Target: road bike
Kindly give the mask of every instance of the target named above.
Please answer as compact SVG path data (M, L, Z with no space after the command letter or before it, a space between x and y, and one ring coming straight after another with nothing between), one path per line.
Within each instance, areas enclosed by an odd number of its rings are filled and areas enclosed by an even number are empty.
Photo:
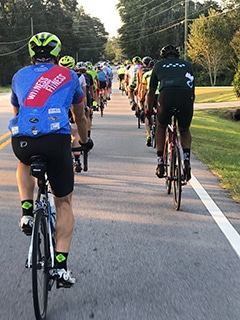
M148 113L146 116L148 120L150 129L151 143L152 147L155 148L156 148L156 114L155 112L152 114Z
M182 148L178 137L177 120L177 115L181 110L178 108L171 108L171 118L166 130L165 144L164 148L163 157L164 166L166 183L167 194L170 194L173 188L173 198L175 209L179 211L181 203L182 186L186 185L187 183L184 173L182 155Z
M103 116L103 111L106 104L106 100L105 102L103 95L103 90L101 89L98 90L99 100L99 104L101 115L102 118Z
M32 270L32 291L35 316L37 320L42 320L46 319L48 299L48 294L56 281L56 288L58 288L58 284L56 280L58 279L58 273L55 264L55 246L56 242L55 237L55 227L56 213L53 196L47 175L47 167L45 157L37 155L32 157L31 158L31 166L30 171L31 175L37 179L37 186L38 186L36 199L34 205L34 217L32 233L25 267ZM82 146L71 149L73 151L80 151L83 155L83 170L88 171L88 151Z
M125 81L123 78L120 83L120 89L122 93L122 95L126 95L126 92Z
M141 106L138 105L140 104L136 102L135 107L136 108L135 115L137 119L137 126L139 130L141 127L141 123L144 123L145 121L144 107L143 106L141 102L140 103Z
M36 319L39 320L46 319L48 297L48 293L52 288L58 276L54 263L55 251L55 210L53 197L46 173L46 163L44 157L40 156L33 156L31 159L31 175L37 178L37 183L38 187L37 196L34 207L34 220L28 255L26 262L26 268L30 268L32 271L32 290L34 310Z

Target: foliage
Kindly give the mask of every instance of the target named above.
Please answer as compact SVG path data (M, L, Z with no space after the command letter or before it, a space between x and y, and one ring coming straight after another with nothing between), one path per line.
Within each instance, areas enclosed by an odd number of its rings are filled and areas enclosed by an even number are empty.
M19 0L17 1L7 0L5 1L0 1L0 27L1 31L0 36L0 85L6 85L10 84L12 76L21 67L29 64L27 45L31 35L39 32L46 31L56 34L61 40L62 44L62 55L68 54L73 56L78 60L91 60L95 62L99 60L104 56L105 46L107 42L108 34L100 20L86 15L83 8L77 8L78 1L74 0Z
M239 62L237 72L235 73L234 78L232 84L234 88L235 94L236 92L237 97L240 97L240 64Z
M215 8L219 8L215 1L206 1L203 3L192 1L166 0L154 0L150 1L136 0L119 0L117 7L123 24L119 31L119 41L124 54L129 58L131 58L136 55L143 56L149 55L156 59L159 58L159 50L168 43L173 43L178 46L183 52L184 44L184 31L185 9L185 2L188 6L188 16L191 20L196 18L199 16L199 12L206 13L210 5Z
M232 52L231 48L229 45L231 38L232 34L229 30L230 23L227 18L222 15L221 16L214 10L210 8L208 18L202 15L191 24L190 29L190 34L188 40L188 54L191 59L196 63L200 64L203 68L207 70L209 76L210 82L212 86L216 85L217 77L221 70L227 69L229 62L229 56ZM221 25L221 28L218 26Z

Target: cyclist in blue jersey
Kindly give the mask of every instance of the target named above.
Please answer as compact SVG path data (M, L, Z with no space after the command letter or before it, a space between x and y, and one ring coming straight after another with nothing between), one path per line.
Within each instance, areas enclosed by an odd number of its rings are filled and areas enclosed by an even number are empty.
M23 68L16 73L12 80L12 87L11 102L15 115L8 125L12 136L12 148L19 161L16 174L22 209L22 217L20 223L22 230L26 235L30 235L33 223L33 197L35 180L30 174L30 158L34 155L41 155L45 157L47 165L47 171L54 197L57 215L56 220L56 254L55 261L59 277L58 282L60 287L69 287L75 283L75 279L67 268L67 260L71 242L74 223L72 204L72 194L74 183L73 166L71 152L71 139L68 112L71 105L73 105L73 111L81 142L89 151L93 146L93 141L87 137L87 124L83 102L84 95L79 85L78 77L74 71L58 65L59 54L61 49L61 43L58 37L48 32L42 32L33 36L28 43L28 47L32 65Z
M102 70L101 66L98 66L96 72L97 70L98 80L98 91L99 89L101 90L102 88L103 92L103 97L106 102L107 94L108 79L106 73ZM99 97L98 99L98 107L99 105Z
M112 92L112 87L113 73L111 67L107 64L109 63L105 62L102 67L103 70L107 76L107 100L111 100L111 97L110 96Z

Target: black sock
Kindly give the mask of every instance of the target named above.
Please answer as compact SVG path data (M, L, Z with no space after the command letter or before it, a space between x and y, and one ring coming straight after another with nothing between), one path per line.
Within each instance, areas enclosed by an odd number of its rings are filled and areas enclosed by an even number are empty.
M75 155L74 158L75 156L75 160L76 162L80 160L80 155Z
M25 200L21 201L22 212L22 216L26 215L27 216L33 216L33 200Z
M67 270L67 261L68 253L60 252L56 252L55 258L56 268L59 269L63 269Z

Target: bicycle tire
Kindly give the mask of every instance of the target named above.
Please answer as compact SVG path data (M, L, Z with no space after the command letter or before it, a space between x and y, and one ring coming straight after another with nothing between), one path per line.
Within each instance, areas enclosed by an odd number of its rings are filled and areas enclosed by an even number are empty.
M181 166L181 161L180 150L178 146L177 145L174 149L173 158L172 177L173 175L173 196L175 209L178 210L180 209L181 201L182 185Z
M103 97L101 95L100 100L100 107L101 117L103 117L103 113L104 105Z
M166 138L165 143L163 156L163 160L165 169L165 182L167 193L168 194L172 193L171 192L172 184L172 161L169 151L169 143L168 138Z
M32 266L32 284L33 302L36 320L42 320L46 319L47 307L48 298L49 278L48 257L49 259L49 245L47 229L47 224L43 208L38 208L35 214L34 230L33 241Z
M140 111L139 107L137 107L136 115L137 119L137 126L139 130L141 128L141 124Z
M151 133L151 137L152 147L155 148L156 148L156 132L155 134L156 128L154 123L152 126Z

